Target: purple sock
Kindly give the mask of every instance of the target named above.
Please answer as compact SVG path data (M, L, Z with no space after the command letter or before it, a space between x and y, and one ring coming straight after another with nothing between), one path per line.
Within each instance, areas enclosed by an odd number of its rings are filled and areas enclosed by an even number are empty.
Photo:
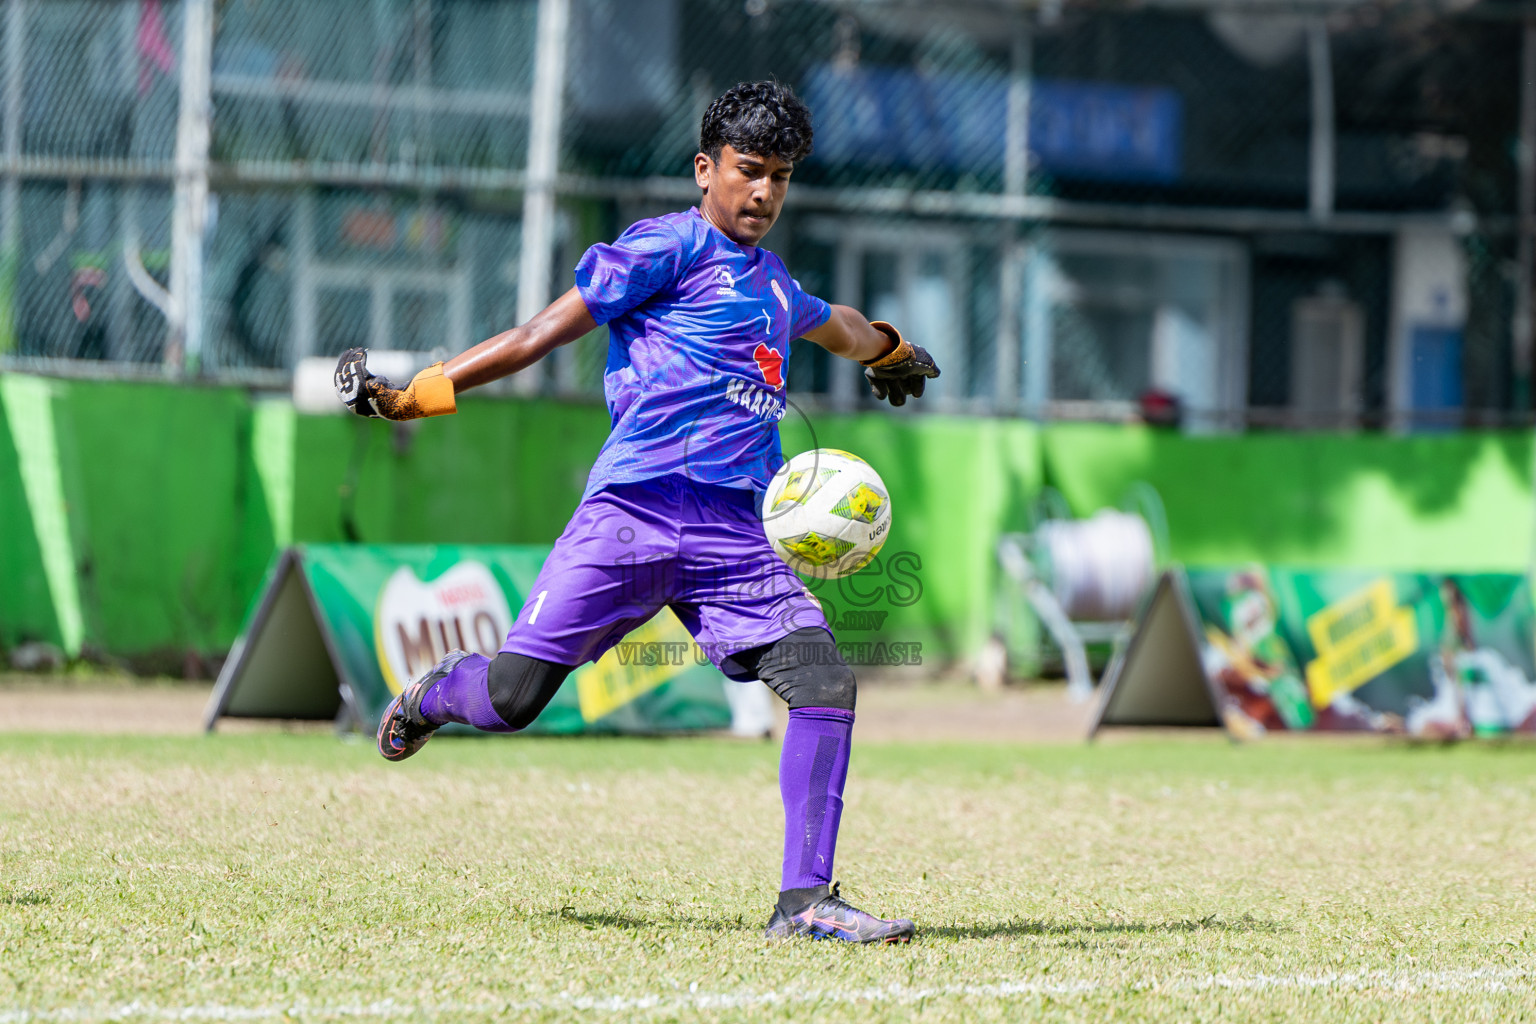
M447 675L432 686L423 697L420 711L428 721L440 726L451 722L466 724L485 731L508 732L515 731L502 720L493 707L488 690L488 675L490 660L481 655L472 653L460 660Z
M785 812L786 828L782 890L806 889L831 883L838 830L843 805L842 794L848 770L854 712L829 708L800 708L790 710L781 756L780 785Z

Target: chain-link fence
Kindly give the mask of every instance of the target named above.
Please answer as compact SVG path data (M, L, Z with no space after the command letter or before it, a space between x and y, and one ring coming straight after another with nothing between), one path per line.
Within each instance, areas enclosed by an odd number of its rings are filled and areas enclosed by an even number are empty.
M895 0L35 0L2 0L0 15L0 354L9 366L69 366L280 382L298 361L358 344L423 353L456 351L516 323L565 286L579 252L638 218L694 202L690 165L704 106L734 81L773 75L793 85L813 108L817 151L797 170L787 212L769 240L809 290L905 325L947 368L925 409L1112 418L1160 409L1194 427L1523 421L1527 417L1532 255L1517 229L1531 217L1529 137L1522 144L1522 61L1532 53L1522 13L1483 1L1450 16L1431 4L1101 6L973 0L937 5ZM797 345L788 378L804 399L852 409L866 401L853 368ZM606 341L595 335L525 377L527 388L597 394Z

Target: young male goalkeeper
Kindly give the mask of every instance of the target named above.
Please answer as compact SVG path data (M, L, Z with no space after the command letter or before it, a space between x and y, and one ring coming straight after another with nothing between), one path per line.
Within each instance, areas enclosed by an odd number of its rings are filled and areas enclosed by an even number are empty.
M782 459L776 425L785 412L783 368L792 339L805 337L836 355L859 361L876 395L900 406L940 372L924 350L905 341L895 328L804 293L775 255L758 246L780 212L794 164L812 149L810 113L789 88L772 81L739 84L714 101L703 117L694 174L703 194L698 208L634 223L614 244L591 246L575 269L576 285L528 322L423 371L402 388L368 372L363 349L344 352L336 372L337 393L358 415L406 419L454 412L456 393L525 369L556 348L606 323L611 336L603 386L614 426L592 470L581 502L550 554L497 657L453 651L390 704L378 728L378 748L390 761L410 757L444 724L455 721L498 733L520 730L533 721L574 667L597 658L664 606L669 606L722 671L734 680L761 679L789 704L779 775L786 829L781 891L766 934L870 942L908 941L915 931L911 920L882 920L848 905L831 883L855 706L855 677L839 653L820 607L768 543L754 504Z

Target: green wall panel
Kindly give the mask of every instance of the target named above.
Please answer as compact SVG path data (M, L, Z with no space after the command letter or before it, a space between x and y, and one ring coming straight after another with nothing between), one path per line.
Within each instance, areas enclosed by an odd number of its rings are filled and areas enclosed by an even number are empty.
M30 640L43 640L59 645L62 639L49 588L35 523L29 507L15 440L9 424L4 389L0 387L0 647L9 647Z
M812 588L827 603L841 643L919 641L940 660L973 652L990 632L995 569L994 548L998 534L1017 527L1043 479L1037 427L1025 421L939 417L910 418L886 413L784 420L782 433L785 456L815 447L843 448L870 461L892 492L893 530L877 564L841 581L817 581ZM846 612L888 612L878 627L871 628Z
M404 424L337 416L299 416L293 432L293 539L298 542L333 542L353 539L373 543L550 543L559 535L580 497L589 470L608 431L608 415L600 406L539 400L523 402L470 398L462 402L457 415Z
M1189 563L1223 565L1251 561L1297 565L1435 571L1523 571L1529 562L1532 531L1532 448L1529 434L1472 432L1398 437L1375 434L1266 434L1201 438L1139 427L1077 424L1050 426L1043 435L1046 476L1079 515L1118 502L1131 482L1146 481L1158 490L1166 504L1173 557Z
M52 538L82 610L85 643L121 656L178 650L221 651L231 642L280 544L358 539L370 543L550 543L574 508L609 423L598 404L468 397L456 416L402 425L338 416L302 416L283 399L254 400L242 390L134 383L23 381L8 392L47 395L0 418L0 645L33 637L60 640L40 536ZM1286 434L1194 438L1144 428L877 413L787 419L782 426L786 454L820 446L845 448L871 461L892 489L895 524L879 565L848 580L814 583L846 643L920 642L930 663L973 652L991 628L995 537L1024 523L1026 507L1043 482L1058 487L1078 514L1116 503L1137 480L1156 486L1167 507L1173 557L1195 564L1271 563L1429 571L1521 571L1528 565L1532 532L1532 439L1513 432L1414 436ZM22 417L21 431L57 450L48 473L32 472L63 499L28 502L13 413ZM57 509L40 525L34 508Z
M299 543L347 540L348 521L356 539L371 543L550 543L558 536L579 500L588 472L610 426L605 409L592 404L468 399L457 415L404 426L333 416L298 416L293 433L293 539ZM815 446L843 447L870 460L892 489L897 521L879 564L849 580L812 583L848 643L918 642L941 659L978 645L989 628L995 536L1021 519L1023 506L1037 490L1042 476L1036 427L1025 422L871 414L784 421L784 448L788 454ZM870 657L900 657L886 648Z
M60 466L74 546L87 642L113 654L132 655L183 650L218 652L231 642L272 547L270 529L251 466L249 397L240 389L114 382L68 382L55 402Z

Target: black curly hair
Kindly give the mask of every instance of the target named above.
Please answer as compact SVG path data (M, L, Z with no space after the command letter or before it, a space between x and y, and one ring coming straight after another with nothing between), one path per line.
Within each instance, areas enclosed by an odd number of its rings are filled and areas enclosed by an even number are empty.
M739 152L761 156L774 156L793 164L811 153L813 136L809 110L790 87L773 80L738 83L713 101L702 118L699 150L718 162L724 145L730 145Z

